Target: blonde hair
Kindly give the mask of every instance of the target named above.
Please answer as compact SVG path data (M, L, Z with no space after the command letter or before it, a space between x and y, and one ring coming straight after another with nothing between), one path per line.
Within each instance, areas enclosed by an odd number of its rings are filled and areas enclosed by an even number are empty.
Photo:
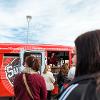
M43 73L46 74L49 68L50 69L51 69L51 65L45 65L45 68Z

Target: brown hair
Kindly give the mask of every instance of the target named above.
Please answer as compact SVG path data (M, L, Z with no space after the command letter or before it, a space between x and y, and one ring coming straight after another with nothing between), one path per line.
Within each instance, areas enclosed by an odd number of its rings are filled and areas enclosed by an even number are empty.
M65 65L64 63L60 69L60 72L64 75L66 75L68 72L69 68L67 67L69 67L67 63L65 63Z
M92 75L93 75L96 80L97 88L96 86L96 91L97 93L95 94L99 96L100 92L100 30L93 30L95 31L91 31L84 33L77 37L75 41L76 51L77 56L76 69L75 77L76 77L88 74L89 76ZM100 98L98 99L99 100Z
M97 72L100 71L100 30L93 30L95 31L90 31L83 34L77 37L75 41L76 50L77 58L76 68L76 72L75 76L77 76L75 77L87 74L92 74Z
M27 56L25 59L25 61L28 66L29 67L36 71L38 71L40 66L39 64L39 60L33 56L29 55L31 56Z

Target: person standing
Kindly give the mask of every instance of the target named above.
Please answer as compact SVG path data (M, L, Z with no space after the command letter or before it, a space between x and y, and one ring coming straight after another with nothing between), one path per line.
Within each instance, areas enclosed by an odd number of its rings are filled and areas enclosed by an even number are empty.
M72 59L72 64L68 72L68 78L71 82L73 80L75 76L76 64L76 55L75 53Z
M46 83L47 93L47 100L51 100L51 93L54 88L54 85L55 79L52 72L51 71L51 66L50 65L46 65L44 70L43 75L44 78Z
M68 69L69 71L68 64L66 63L62 65L59 72L57 76L57 83L59 87L59 92L60 92L67 86L70 81L68 78Z
M33 56L29 55L31 56L27 56L25 59L25 63L24 64L25 68L22 73L17 74L14 80L14 91L16 100L46 100L47 98L47 94L45 81L43 77L38 73L39 67L39 63L38 59L37 59Z
M52 53L50 58L49 59L49 64L52 64L52 66L57 66L58 59L57 58L56 53Z
M60 98L57 100L100 100L100 30L93 30L95 31L90 31L82 34L76 38L75 42L76 52L76 68L75 77L71 83L69 85L61 94L58 98Z

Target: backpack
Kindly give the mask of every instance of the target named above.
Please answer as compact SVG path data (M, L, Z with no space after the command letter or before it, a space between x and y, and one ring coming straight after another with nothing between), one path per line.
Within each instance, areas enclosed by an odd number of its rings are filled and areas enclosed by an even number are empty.
M57 100L100 100L99 96L100 98L100 93L97 93L96 91L96 87L97 87L95 78L89 75L84 75L86 76L82 76L75 79L70 83L69 82L69 86L62 91L57 97Z

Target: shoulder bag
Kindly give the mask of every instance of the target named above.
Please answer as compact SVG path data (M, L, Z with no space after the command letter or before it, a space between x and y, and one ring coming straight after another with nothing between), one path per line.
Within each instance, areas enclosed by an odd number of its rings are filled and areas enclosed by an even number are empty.
M30 87L28 86L25 74L24 72L23 76L23 80L27 91L29 95L32 99L33 100L34 100L34 99L30 90Z

